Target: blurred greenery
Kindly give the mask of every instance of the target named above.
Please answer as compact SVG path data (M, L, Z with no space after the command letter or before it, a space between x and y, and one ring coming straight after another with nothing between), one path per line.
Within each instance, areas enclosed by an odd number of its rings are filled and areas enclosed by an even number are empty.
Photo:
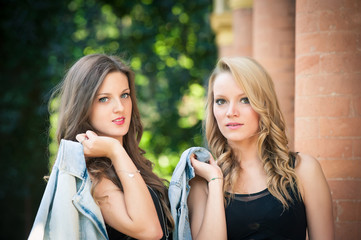
M1 165L0 172L2 179L0 183L1 225L1 239L25 239L30 230L46 184L42 177L48 173L49 160L56 152L58 147L50 142L55 130L48 127L56 122L56 115L49 116L48 103L51 90L62 78L65 72L76 60L85 55L93 53L105 53L119 55L129 63L136 73L136 81L138 101L145 130L140 146L147 151L146 155L155 165L155 171L161 176L169 179L181 153L190 146L203 145L201 130L201 122L204 110L205 83L216 60L217 52L214 42L214 36L209 25L209 17L212 7L212 0L166 0L138 0L134 1L116 0L67 0L61 1L39 0L2 0L0 9L1 49L2 63L0 67L1 86L0 91L0 134Z

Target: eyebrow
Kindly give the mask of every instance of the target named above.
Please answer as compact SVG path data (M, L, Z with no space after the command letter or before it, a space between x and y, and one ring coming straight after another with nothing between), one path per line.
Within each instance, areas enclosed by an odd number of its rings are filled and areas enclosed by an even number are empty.
M222 94L216 94L218 95L214 94L214 98L224 97L228 98L224 95ZM242 97L246 97L248 96L244 93L238 95L236 96Z
M96 96L103 95L112 95L109 93L106 92L102 93L97 93ZM124 89L121 93L123 93L127 91L130 91L130 88L126 88L128 89Z

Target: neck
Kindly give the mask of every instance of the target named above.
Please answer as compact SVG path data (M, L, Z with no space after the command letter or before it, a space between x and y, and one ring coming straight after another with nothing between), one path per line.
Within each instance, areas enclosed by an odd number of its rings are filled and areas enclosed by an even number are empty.
M255 167L253 166L258 165L263 168L261 160L258 155L258 151L257 140L255 137L255 139L251 141L233 142L229 142L229 144L237 158L240 165L241 169L245 169L251 167Z

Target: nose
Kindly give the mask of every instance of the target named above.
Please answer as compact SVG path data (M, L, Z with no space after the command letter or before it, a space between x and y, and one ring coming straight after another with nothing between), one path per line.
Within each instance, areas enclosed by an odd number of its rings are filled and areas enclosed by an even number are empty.
M121 100L119 99L114 99L113 104L113 112L120 112L124 110L124 105L123 105Z
M237 104L233 102L230 102L230 103L227 110L226 115L228 117L234 117L239 116L239 112L237 108Z

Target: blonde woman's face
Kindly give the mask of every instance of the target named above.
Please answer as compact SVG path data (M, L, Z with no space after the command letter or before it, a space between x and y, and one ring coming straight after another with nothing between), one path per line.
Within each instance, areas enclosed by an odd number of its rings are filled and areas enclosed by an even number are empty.
M214 81L213 90L214 97L213 108L214 115L218 126L223 136L227 139L230 144L236 144L242 142L252 142L257 140L257 135L259 131L258 120L259 122L259 116L252 108L246 95L236 82L231 74L225 71L224 73L218 74Z
M92 105L90 117L90 123L95 129L99 135L113 137L117 139L122 143L123 139L123 136L127 134L131 120L132 108L132 101L130 95L130 90L127 77L126 75L120 72L112 72L107 75L99 88Z

